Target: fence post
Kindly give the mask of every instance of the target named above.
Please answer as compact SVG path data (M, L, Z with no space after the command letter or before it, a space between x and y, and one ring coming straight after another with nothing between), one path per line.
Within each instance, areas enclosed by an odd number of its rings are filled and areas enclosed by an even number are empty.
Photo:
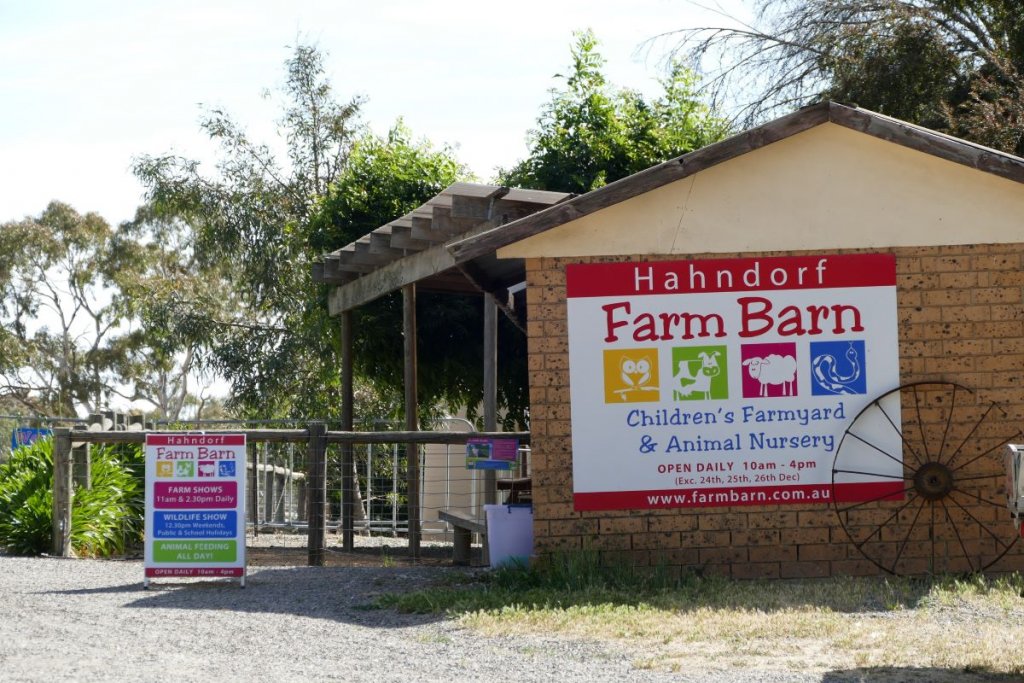
M53 487L52 553L57 556L66 557L71 556L71 530L72 516L71 512L73 489L73 463L71 455L71 429L57 427L54 431L53 454Z
M325 550L325 515L326 493L326 424L321 421L315 421L308 424L308 441L309 469L308 476L309 490L307 499L309 504L308 517L308 566L323 566Z
M83 442L72 442L71 450L73 463L74 483L86 489L91 489L91 463L90 444ZM82 431L86 430L86 425L77 424L72 427L72 431Z

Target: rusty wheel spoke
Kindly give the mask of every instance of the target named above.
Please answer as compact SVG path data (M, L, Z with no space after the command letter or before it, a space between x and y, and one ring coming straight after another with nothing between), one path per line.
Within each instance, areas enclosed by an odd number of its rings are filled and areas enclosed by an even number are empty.
M847 434L873 449L882 455L899 464L906 469L911 469L908 465L903 462L902 458L898 458L880 448L874 444L866 440L855 433L848 431Z
M914 529L927 501L922 498L921 504L916 513L906 536L900 545L893 563L892 573L896 575L896 567L902 554L910 540Z
M860 542L854 542L854 545L859 549L877 533L879 536L879 540L881 540L881 531L888 523L894 519L913 502L916 496L912 496L883 522L876 527L873 531Z
M994 446L979 454L970 460L952 469L954 473L972 464L978 460L986 456L1003 447L1008 442L1024 435L1024 433L1018 431L1018 432L1001 440Z
M997 502L983 497L965 490L955 488L953 492L968 496L976 500L1001 509L1008 509L1006 503Z
M833 474L838 473L861 474L859 475L871 476L895 480L912 481L914 476L909 477L875 472L868 472L855 470L839 469L833 469Z
M931 457L929 452L927 438L924 432L924 424L921 418L920 404L918 390L918 384L913 385L913 392L915 409L917 417L917 423L921 438L921 443L924 453L925 458L924 459L925 462L931 461Z
M893 420L881 405L880 399L876 399L875 405L882 414L893 429L900 437L901 441L914 458L919 465L924 463L917 451L913 446L906 438L901 428L895 424ZM851 433L852 436L857 436ZM902 457L900 460L902 464Z
M971 512L952 497L950 497L951 502L953 503L969 517L983 530L991 536L996 542L1006 550L1011 546L1002 542L999 538L987 525L976 518Z
M837 509L837 513L847 512L850 510L872 503L877 502L896 495L904 494L915 489L913 486L909 486L898 492L890 492L877 497L862 501L848 507L840 509Z
M970 556L963 541L958 528L951 516L949 510L944 501L940 501L942 504L949 524L952 528L966 560L967 561L972 573L975 571L973 564L971 561Z

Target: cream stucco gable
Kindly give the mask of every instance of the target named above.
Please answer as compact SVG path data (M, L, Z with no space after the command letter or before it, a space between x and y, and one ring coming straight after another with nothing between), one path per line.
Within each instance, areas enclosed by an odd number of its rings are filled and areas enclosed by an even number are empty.
M498 249L498 258L750 252L947 245L969 243L1008 243L1024 241L1024 184L829 122L823 123L656 188Z

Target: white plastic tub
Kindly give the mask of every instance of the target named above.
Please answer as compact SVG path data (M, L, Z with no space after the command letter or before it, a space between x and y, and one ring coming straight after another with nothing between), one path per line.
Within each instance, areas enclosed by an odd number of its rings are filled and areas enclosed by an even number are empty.
M496 504L484 506L486 521L490 563L492 568L516 562L526 565L533 551L533 517L532 506L528 504Z

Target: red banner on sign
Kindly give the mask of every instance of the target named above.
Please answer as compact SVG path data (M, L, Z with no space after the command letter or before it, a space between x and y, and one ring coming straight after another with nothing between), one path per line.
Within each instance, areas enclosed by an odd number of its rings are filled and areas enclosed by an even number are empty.
M613 296L787 290L804 290L832 288L895 286L895 255L874 253L867 254L703 260L575 264L567 264L567 294L568 298Z
M827 504L833 501L833 487L827 484L807 485L659 490L645 491L578 492L574 494L574 509L578 511L596 510L677 508L794 504ZM890 482L837 484L834 492L837 501L902 500L905 488L902 481Z
M158 482L154 484L153 509L230 509L237 506L237 481L226 481L216 483L194 482Z
M242 577L245 570L241 567L213 568L164 568L148 567L144 570L146 578L164 577Z

